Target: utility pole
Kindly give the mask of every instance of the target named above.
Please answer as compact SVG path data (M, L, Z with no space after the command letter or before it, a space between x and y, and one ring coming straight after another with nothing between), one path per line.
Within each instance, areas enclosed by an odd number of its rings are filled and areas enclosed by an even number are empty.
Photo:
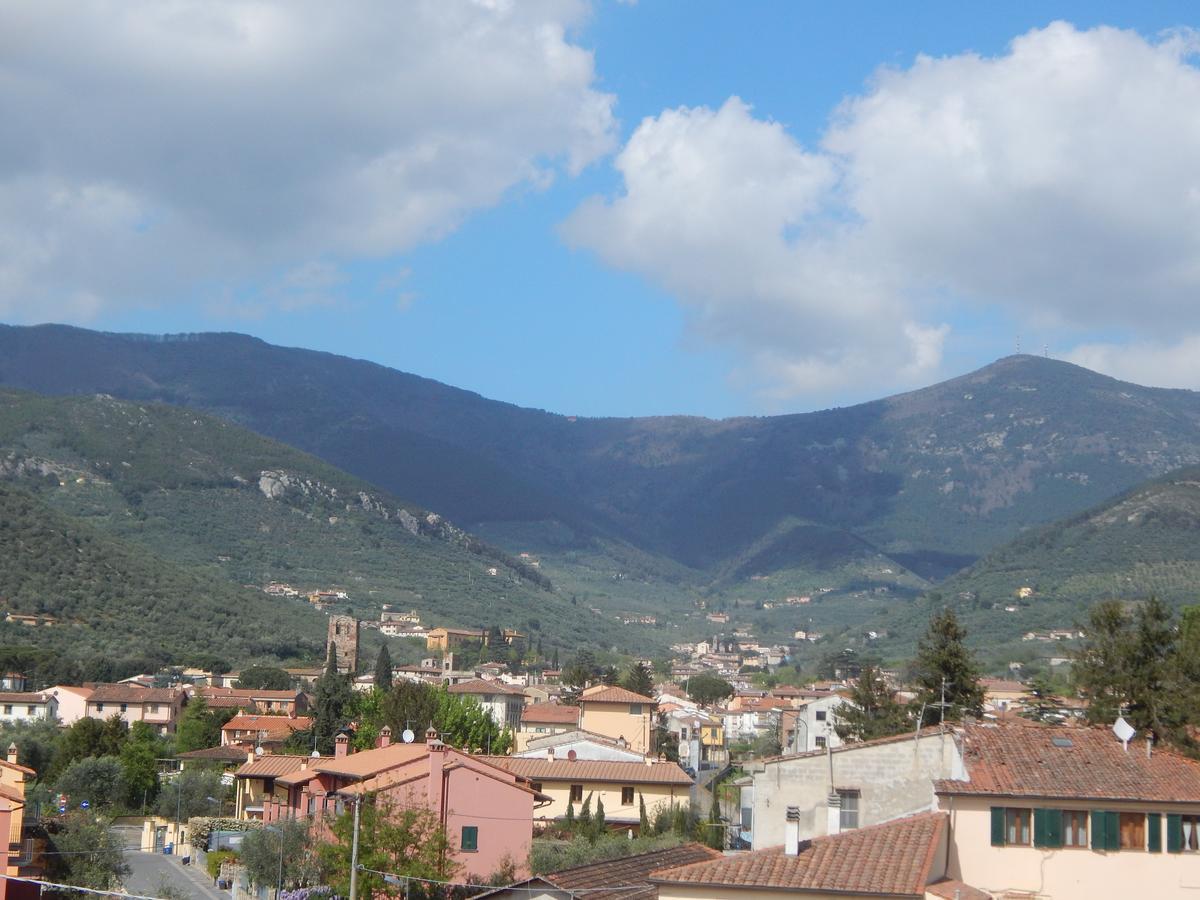
M360 816L362 797L361 795L355 799L355 806L353 822L353 828L349 893L349 900L357 900L358 861Z

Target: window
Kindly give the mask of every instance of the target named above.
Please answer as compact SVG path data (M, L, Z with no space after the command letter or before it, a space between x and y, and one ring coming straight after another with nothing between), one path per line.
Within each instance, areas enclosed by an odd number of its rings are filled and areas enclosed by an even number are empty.
M128 707L128 703L121 703L120 706L120 710L122 713L127 712Z
M1120 813L1119 823L1120 833L1120 850L1146 850L1146 830L1145 825L1146 819L1144 813Z
M13 705L4 705L4 715L12 715L14 711Z
M462 851L475 852L478 850L478 826L463 826L462 830L460 847Z
M582 802L583 798L583 784L571 784L569 791L569 802Z
M839 826L842 831L859 828L859 816L860 794L859 790L837 790L841 803Z
M634 802L635 791L633 786L623 786L621 790L621 800L622 806L631 806Z
M1181 815L1180 820L1181 840L1180 844L1182 852L1200 852L1200 815Z
M634 704L630 704L630 715L635 716L641 716L643 713L643 704L636 703Z
M1031 810L1026 808L1005 808L1004 813L1004 844L1012 846L1028 846L1031 842Z
M149 713L158 715L159 711L159 704L151 704L149 707Z
M820 722L826 721L826 711L822 710L815 711L815 720Z
M98 702L96 708L98 713L99 712L103 712L104 710L104 703L102 702Z
M27 714L31 716L35 715L37 710L35 705L27 705Z
M817 735L819 736L815 736L815 745L818 749L822 749L826 747L827 740L825 736Z
M1084 811L1065 810L1062 814L1062 846L1070 848L1087 848L1089 844L1088 827L1088 814Z

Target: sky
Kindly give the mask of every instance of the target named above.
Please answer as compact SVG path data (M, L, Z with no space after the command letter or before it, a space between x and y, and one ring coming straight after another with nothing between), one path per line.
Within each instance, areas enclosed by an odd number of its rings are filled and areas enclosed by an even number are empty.
M763 415L843 405L937 382L1019 350L1056 357L1143 384L1200 389L1200 31L1191 4L719 3L700 0L450 0L325 3L315 0L0 0L0 321L154 333L230 331L374 361L507 401L573 415Z

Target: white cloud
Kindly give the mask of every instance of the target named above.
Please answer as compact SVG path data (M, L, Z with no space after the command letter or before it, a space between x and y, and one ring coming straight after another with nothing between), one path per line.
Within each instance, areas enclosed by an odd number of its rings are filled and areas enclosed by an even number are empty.
M1135 383L1196 390L1200 388L1200 334L1188 334L1174 340L1155 341L1135 340L1124 344L1106 343L1092 343L1079 345L1066 356L1068 360L1084 367Z
M0 108L6 112L0 139L0 316L26 319L81 318L114 305L148 303L182 296L217 297L250 283L300 306L326 297L340 279L327 268L352 257L390 255L446 235L475 210L497 203L514 187L542 188L559 172L574 173L612 148L614 98L596 89L592 55L567 37L587 17L587 6L574 0L375 2L331 3L284 0L127 0L123 2L44 0L1 6ZM321 286L293 281L323 272Z
M899 387L935 375L949 333L943 320L991 309L1064 337L1112 330L1158 342L1182 328L1200 330L1200 89L1200 72L1189 61L1198 41L1188 32L1153 41L1108 27L1083 32L1058 22L1022 36L1002 56L919 57L910 68L880 70L863 95L848 99L835 112L819 147L808 150L735 97L718 109L674 109L643 121L616 159L625 190L613 199L590 198L563 226L570 243L591 248L613 266L641 273L674 294L689 309L701 334L742 347L765 391L780 397Z

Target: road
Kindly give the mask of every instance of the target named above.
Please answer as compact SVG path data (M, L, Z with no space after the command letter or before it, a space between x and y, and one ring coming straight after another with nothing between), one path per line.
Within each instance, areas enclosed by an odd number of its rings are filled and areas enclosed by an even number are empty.
M162 896L160 885L165 884L174 889L175 894L191 900L229 900L230 894L213 886L205 871L193 866L183 867L177 858L160 854L146 853L134 850L126 853L126 860L132 871L126 879L125 888L132 894L154 897Z

